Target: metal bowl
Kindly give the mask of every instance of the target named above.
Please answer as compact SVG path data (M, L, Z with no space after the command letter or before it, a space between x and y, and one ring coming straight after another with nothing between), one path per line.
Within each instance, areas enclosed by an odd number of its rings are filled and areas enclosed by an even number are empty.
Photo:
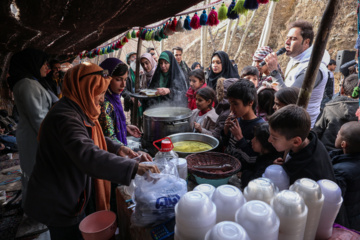
M179 134L175 134L168 136L171 140L174 143L182 141L188 141L190 140L202 142L209 144L212 148L208 150L204 151L196 152L180 152L176 151L176 152L179 156L183 158L191 154L198 153L206 152L210 151L214 149L219 145L219 141L214 137L205 134L195 133L177 133Z

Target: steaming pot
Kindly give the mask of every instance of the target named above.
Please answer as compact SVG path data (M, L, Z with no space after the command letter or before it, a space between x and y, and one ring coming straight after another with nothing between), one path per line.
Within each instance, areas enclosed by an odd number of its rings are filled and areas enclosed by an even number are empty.
M189 132L191 131L190 121L190 117L192 112L189 108L181 107L156 107L158 108L147 109L143 114L143 134L141 142L143 147L151 152L153 152L148 148L152 146L153 141L157 140L176 133Z

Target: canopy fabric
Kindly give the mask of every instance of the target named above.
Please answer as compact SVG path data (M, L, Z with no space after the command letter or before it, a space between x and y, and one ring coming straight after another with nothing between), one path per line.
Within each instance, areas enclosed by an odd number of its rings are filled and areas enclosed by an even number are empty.
M90 50L96 47L110 39L136 26L142 27L173 16L178 13L202 1L200 0L174 0L170 1L160 0L151 1L145 0L107 0L109 1L97 0L88 1L80 0L7 0L2 0L0 4L0 60L1 68L6 67L12 54L27 47L33 47L44 51L50 55L59 55L61 59L72 58L77 54L84 50Z

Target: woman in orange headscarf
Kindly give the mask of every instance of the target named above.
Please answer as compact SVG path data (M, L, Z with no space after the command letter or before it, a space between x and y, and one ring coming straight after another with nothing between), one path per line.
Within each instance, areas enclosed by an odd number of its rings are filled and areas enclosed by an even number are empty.
M97 209L109 209L110 189L110 181L128 185L136 174L142 174L146 171L158 172L158 168L127 159L119 156L121 145L104 136L98 120L100 113L100 104L104 99L104 95L111 79L106 76L106 72L99 66L91 63L86 63L75 66L65 74L63 89L63 97L48 113L42 124L39 135L39 143L36 164L29 182L28 195L25 205L25 212L31 217L48 226L52 240L57 239L82 239L77 226L84 216L84 210L90 195L92 178L95 178L96 199Z

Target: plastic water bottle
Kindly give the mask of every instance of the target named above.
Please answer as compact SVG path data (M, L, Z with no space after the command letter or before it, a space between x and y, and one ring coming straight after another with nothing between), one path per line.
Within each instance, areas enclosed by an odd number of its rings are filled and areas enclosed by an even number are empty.
M154 162L158 167L161 172L167 172L165 173L173 172L172 170L168 170L175 166L176 172L174 175L179 176L177 168L178 164L179 166L178 156L176 152L172 150L174 147L170 138L169 137L165 137L165 138L154 141L153 144L159 151L156 154L154 158ZM156 144L156 143L161 141L161 148L159 148Z

